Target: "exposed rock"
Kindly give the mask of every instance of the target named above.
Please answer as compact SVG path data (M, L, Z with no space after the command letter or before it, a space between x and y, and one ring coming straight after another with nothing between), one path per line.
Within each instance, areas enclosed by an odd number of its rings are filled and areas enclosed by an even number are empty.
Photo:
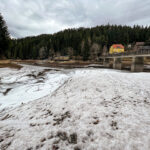
M97 120L92 123L95 125L99 123L99 120Z
M2 150L6 150L11 144L11 140L10 142L2 144L0 148Z
M46 141L46 138L45 137L41 139L40 142L42 142Z
M54 144L58 144L60 142L60 138L59 140L56 140L52 143Z
M65 132L58 132L57 135L60 139L64 141L67 140L68 136L67 138L67 133Z
M116 121L112 121L111 123L111 127L115 130L118 130L117 123Z
M26 149L28 150L33 150L33 147L29 147L29 148Z
M12 90L12 88L8 88L8 90L7 88L5 92L3 92L3 95L7 95L10 90Z
M4 141L3 136L0 136L0 142Z
M39 149L45 145L42 143L38 145L37 144L36 149Z
M70 135L68 139L68 142L72 144L77 144L77 135L78 134L74 133Z
M52 119L56 122L52 125L57 125L61 124L64 120L64 119L72 117L71 116L69 111L68 111L66 112L63 114L62 114L60 118L58 118ZM55 116L54 115L54 117L55 117Z
M52 148L52 150L58 150L59 149L58 145L53 145Z
M75 145L74 150L81 150L81 148L77 146L76 147Z
M31 128L32 127L36 126L36 123L30 123Z
M7 114L0 120L5 120L13 116L8 114Z

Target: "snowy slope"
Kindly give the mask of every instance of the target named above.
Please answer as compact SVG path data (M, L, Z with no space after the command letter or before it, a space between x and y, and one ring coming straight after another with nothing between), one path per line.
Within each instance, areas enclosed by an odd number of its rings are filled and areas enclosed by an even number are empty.
M0 112L0 145L1 149L16 150L29 150L33 149L52 150L97 150L150 150L150 73L132 73L103 69L78 69L76 70L72 70L67 80L56 90L52 94L38 100L32 101L26 104L23 104L10 110L6 109Z
M5 108L3 107L8 107L20 105L21 103L25 103L45 96L51 93L55 90L63 83L67 80L68 76L64 74L58 70L44 67L31 66L27 65L23 65L23 68L19 70L6 68L0 68L0 109ZM5 92L9 91L8 92L8 93Z

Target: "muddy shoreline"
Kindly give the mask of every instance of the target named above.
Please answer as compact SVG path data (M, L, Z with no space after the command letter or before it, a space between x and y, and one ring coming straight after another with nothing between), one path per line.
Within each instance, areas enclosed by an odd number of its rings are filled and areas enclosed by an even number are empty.
M38 66L47 67L63 69L68 69L83 68L106 68L102 63L103 62L94 62L86 61L88 62L82 61L77 61L69 62L71 61L61 62L62 61L58 62L59 61L54 62L42 61L37 60L35 61L23 61L19 62L21 61L17 62L19 61L15 62L15 63L31 65ZM128 61L124 61L123 65L123 69L122 70L130 71L130 66ZM147 65L144 66L144 71L142 72L150 72L150 65L145 64ZM113 67L112 61L110 67L111 68L107 68L108 69L112 69Z
M41 60L6 60L4 61L0 61L0 68L11 68L20 69L23 67L21 66L22 64L31 65L44 67L57 68L69 69L80 68L107 68L103 66L102 62L86 61L73 61L75 60L69 61L57 61ZM123 69L121 70L126 70L130 71L130 65L129 61L124 61L123 65ZM144 72L150 72L150 65L146 64L144 67ZM110 69L112 69L113 66L112 63L111 61Z

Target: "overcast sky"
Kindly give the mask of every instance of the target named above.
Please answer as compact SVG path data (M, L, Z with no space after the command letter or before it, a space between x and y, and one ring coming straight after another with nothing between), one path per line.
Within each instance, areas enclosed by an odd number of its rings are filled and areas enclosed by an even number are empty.
M64 29L78 27L91 27L104 24L114 24L131 25L137 24L147 26L145 25L150 25L150 0L0 0L0 11L5 19L12 37L22 37L47 33L47 34L56 32Z

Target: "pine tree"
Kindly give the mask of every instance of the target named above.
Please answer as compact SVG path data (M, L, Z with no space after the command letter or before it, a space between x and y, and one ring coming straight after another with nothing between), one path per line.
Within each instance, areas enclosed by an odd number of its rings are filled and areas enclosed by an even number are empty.
M68 55L68 48L71 49L71 58L73 53L73 58L81 59L83 56L83 60L87 60L91 58L91 51L90 51L93 44L99 45L99 51L97 55L100 56L102 53L102 47L106 46L109 50L109 47L113 44L117 43L118 44L123 44L126 48L128 44L133 44L138 41L142 41L145 42L149 40L150 38L150 27L134 26L135 27L116 25L103 25L92 28L69 29L53 34L42 35L36 36L23 38L21 39L11 40L12 42L10 46L9 50L7 54L8 58L11 56L11 58L35 59L39 58L44 59L48 58L52 59L59 54L60 55ZM20 52L20 48L21 46L22 50Z
M89 44L87 39L86 38L84 45L83 58L84 61L88 60L89 56Z
M6 53L6 51L9 45L9 35L7 27L5 22L1 14L0 15L0 57L4 56Z

